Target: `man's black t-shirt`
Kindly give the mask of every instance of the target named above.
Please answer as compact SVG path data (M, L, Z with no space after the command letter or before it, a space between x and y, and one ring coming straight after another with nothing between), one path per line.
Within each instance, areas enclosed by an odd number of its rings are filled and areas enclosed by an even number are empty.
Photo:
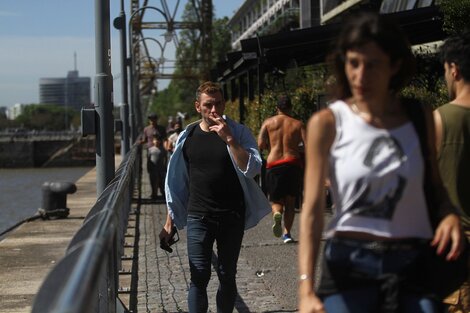
M189 166L189 204L188 213L198 215L209 215L213 216L224 215L233 212L244 214L244 203L243 192L225 143L215 132L204 132L198 124L185 141L183 149L183 154Z

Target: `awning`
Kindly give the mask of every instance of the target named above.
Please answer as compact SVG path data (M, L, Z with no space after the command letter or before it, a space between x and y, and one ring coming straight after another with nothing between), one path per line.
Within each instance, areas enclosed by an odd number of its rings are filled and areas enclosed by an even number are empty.
M228 54L226 61L218 63L216 67L212 72L213 78L220 82L231 80L245 73L250 70L254 70L261 65L268 71L273 68L284 69L294 66L303 66L317 64L323 62L341 28L341 22L314 27L243 40L241 44L242 49ZM443 21L442 15L436 6L427 7L394 13L387 15L398 21L412 45L427 43L444 39L446 35L442 29Z

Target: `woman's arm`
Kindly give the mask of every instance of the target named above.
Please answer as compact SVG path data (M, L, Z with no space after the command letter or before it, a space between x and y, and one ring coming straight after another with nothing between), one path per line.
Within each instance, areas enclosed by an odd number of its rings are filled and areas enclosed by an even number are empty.
M300 218L300 228L298 253L299 279L299 312L303 313L312 312L324 312L323 305L315 294L314 289L315 265L317 260L323 226L325 203L325 181L328 169L329 152L335 137L335 121L333 113L329 109L325 109L314 115L310 120L307 127L306 145L305 149L306 153L306 164L304 182L304 201Z

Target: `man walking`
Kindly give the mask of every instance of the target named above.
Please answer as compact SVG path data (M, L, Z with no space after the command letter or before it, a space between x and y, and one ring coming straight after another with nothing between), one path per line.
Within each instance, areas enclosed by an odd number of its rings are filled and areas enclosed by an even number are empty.
M191 124L179 135L174 151L169 163L166 181L166 195L168 215L164 228L160 234L160 240L168 243L173 225L180 229L187 225L187 245L191 276L188 303L190 313L208 312L207 285L211 277L212 252L214 242L217 242L217 272L219 283L216 300L218 313L232 313L237 292L236 281L237 262L245 229L255 226L262 217L269 213L270 209L269 203L253 178L260 172L262 161L254 138L248 128L224 116L225 102L220 86L212 82L204 82L196 91L195 109L201 116L201 120Z
M266 183L267 191L271 203L273 218L273 225L272 227L274 236L281 237L285 243L293 242L290 232L293 224L295 214L294 207L296 197L300 194L303 176L303 163L300 150L305 138L305 128L303 123L291 116L292 105L289 97L284 95L278 98L277 107L277 114L265 120L262 124L258 139L259 150L268 149L269 153L267 158L266 173ZM284 229L282 229L281 222L284 213Z
M151 192L151 198L156 199L158 195L158 189L160 188L161 195L164 196L163 186L161 183L164 179L165 175L164 171L166 168L166 160L167 156L165 155L164 142L166 141L167 137L166 129L162 126L158 124L158 115L152 112L148 117L150 124L144 128L141 140L141 144L146 143L147 151L147 170L149 174L149 178L152 191ZM154 153L159 150L162 153ZM156 165L160 163L160 167Z
M441 48L441 58L444 64L446 82L451 102L440 107L434 111L434 117L436 129L436 140L440 172L453 204L460 208L463 227L467 238L470 238L470 194L467 189L470 184L470 67L470 32L448 38ZM443 302L449 304L449 312L470 312L470 287L468 279L458 290Z

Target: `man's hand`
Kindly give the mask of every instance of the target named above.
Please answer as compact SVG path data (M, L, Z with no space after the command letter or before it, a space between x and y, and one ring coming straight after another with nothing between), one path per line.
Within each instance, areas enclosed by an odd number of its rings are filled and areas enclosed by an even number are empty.
M171 228L168 229L165 224L159 235L160 242L161 241L168 243L171 237Z
M447 260L456 260L459 256L462 251L463 247L463 242L464 238L463 233L460 226L460 221L459 217L455 214L448 214L439 224L437 228L433 239L431 245L437 248L437 254L443 254L448 244L451 244L451 247L446 257Z
M209 130L212 131L216 132L221 139L228 144L229 144L231 140L233 140L232 134L230 129L224 119L216 113L215 112L214 116L211 115L209 116L210 120L215 124L209 126Z
M170 241L172 233L173 225L174 225L172 220L170 216L168 215L167 214L167 219L165 224L159 235L160 242L162 242L162 241L167 244Z

